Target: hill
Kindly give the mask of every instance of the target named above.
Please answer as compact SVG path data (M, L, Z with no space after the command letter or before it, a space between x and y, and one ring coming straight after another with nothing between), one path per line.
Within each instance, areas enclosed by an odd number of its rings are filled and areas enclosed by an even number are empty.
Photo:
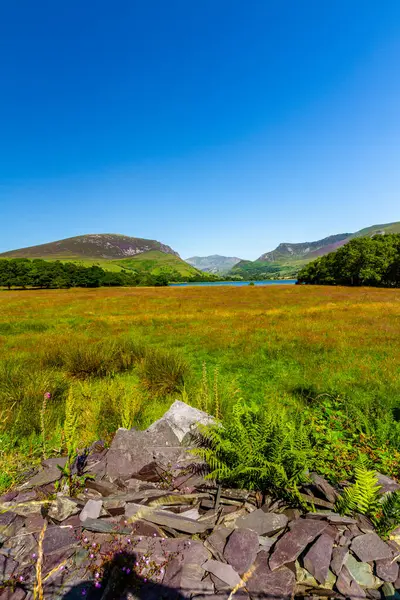
M153 275L157 275L164 272L170 274L174 272L178 273L180 277L186 277L190 278L202 275L202 273L176 255L169 254L156 250L152 250L129 258L113 261L113 264L126 269L131 269L140 272L144 271Z
M237 263L241 262L242 259L235 257L229 257L218 255L212 255L204 257L195 256L186 259L186 262L193 266L201 271L215 274L222 273L226 273L232 269Z
M281 243L272 251L264 253L255 261L242 261L238 263L229 271L229 275L240 277L244 279L262 279L295 277L300 269L308 263L319 257L324 256L348 244L351 240L356 238L395 233L400 233L400 221L391 223L374 225L360 230L354 233L345 233L335 234L316 241L297 243Z
M112 260L135 256L153 250L179 257L179 254L170 247L155 240L142 239L118 234L87 234L35 246L13 250L0 254L0 257L11 258L42 258L54 260L59 259L99 259Z

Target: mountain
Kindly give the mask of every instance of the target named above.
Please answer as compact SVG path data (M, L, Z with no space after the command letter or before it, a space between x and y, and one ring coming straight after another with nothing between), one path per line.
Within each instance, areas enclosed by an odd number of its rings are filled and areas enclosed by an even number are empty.
M186 262L198 269L204 272L215 273L226 273L242 260L236 257L229 257L218 255L211 255L204 257L195 256L186 259Z
M354 233L344 233L332 235L316 241L297 243L281 243L272 251L264 253L255 261L242 261L238 263L229 271L229 275L240 277L246 279L290 278L295 277L300 268L309 262L319 257L334 251L348 243L352 239L358 237L379 235L391 233L400 233L400 221L391 223L374 225L360 230Z
M170 247L155 240L151 240L115 234L88 234L39 245L10 251L0 254L0 257L9 258L43 258L56 260L57 259L99 259L112 260L135 256L142 253L155 250L166 254L170 254L179 258L179 254Z

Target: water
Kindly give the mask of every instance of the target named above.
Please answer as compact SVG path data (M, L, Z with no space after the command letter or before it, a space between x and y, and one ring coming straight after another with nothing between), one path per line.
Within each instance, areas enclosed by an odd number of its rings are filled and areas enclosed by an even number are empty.
M170 286L178 287L187 286L244 286L249 285L250 281L221 281L217 282L194 282L178 283L170 284ZM295 279L288 279L284 280L263 280L251 282L257 286L274 285L279 285L286 284L293 285L298 281Z

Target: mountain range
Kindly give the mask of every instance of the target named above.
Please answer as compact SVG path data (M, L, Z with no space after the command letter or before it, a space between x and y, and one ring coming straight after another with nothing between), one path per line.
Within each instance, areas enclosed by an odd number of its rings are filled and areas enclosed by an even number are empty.
M87 264L98 264L106 269L115 271L126 269L148 272L154 274L166 272L190 279L200 277L202 273L228 275L233 277L245 279L295 277L299 269L307 263L337 249L356 237L393 233L400 233L400 222L374 225L356 232L335 234L316 241L297 243L281 243L274 250L264 253L256 261L244 260L237 257L229 257L218 255L212 255L203 257L195 256L183 261L178 253L169 246L158 241L115 234L88 234L30 247L13 250L0 254L0 258L21 258L71 261Z

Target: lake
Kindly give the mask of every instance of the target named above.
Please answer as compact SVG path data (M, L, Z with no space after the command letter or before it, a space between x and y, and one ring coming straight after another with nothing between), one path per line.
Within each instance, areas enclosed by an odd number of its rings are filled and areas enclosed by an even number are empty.
M218 282L194 282L178 283L168 284L172 287L189 286L245 286L250 284L250 281L220 281ZM290 284L291 285L295 284L298 281L295 279L290 279L286 280L263 280L251 282L257 286Z

